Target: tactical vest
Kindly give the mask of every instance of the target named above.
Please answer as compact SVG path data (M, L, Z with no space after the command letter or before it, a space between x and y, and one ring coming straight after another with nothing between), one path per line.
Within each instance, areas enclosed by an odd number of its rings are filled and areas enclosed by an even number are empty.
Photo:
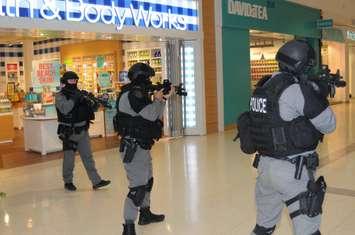
M94 120L95 118L93 110L90 108L88 104L84 103L82 104L75 104L73 108L68 114L62 114L58 108L56 108L57 112L58 122L64 123L72 125L72 124L79 123L85 121L89 124L90 120Z
M280 117L279 103L279 99L284 90L297 82L291 74L281 73L258 84L250 100L250 109L249 113L250 121L250 125L249 129L251 140L255 146L255 150L260 154L277 158L282 158L286 156L302 153L302 152L314 150L317 146L322 136L322 135L305 116L301 116L291 121L285 121Z
M130 91L131 86L128 86L123 88L118 98L116 103L117 113L114 119L114 123L115 129L122 138L127 136L141 140L158 140L162 135L163 125L162 121L158 119L155 121L150 121L140 116L133 116L123 112L119 111L119 102L123 94Z

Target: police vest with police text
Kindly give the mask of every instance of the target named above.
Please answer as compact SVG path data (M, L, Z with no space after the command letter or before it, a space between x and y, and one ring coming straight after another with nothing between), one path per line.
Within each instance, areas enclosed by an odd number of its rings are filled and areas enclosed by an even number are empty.
M291 74L285 73L279 73L270 78L266 79L258 84L250 100L250 110L248 113L250 120L249 129L251 140L253 143L257 152L263 155L279 158L304 152L314 150L317 146L322 135L305 116L301 116L291 121L285 121L280 117L279 103L279 99L284 90L297 82Z

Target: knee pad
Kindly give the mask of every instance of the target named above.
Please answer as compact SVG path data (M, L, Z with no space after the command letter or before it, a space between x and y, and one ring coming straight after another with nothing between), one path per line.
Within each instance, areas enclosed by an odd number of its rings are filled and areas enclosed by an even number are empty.
M152 190L154 180L153 177L152 178L151 177L146 185L146 192L151 192Z
M131 199L136 207L140 207L143 202L146 192L146 185L142 185L144 186L133 187L135 188L130 188L127 197Z
M311 234L312 235L321 235L320 231L318 229L316 232Z
M257 224L256 225L253 231L256 235L271 235L274 231L276 227L276 225L270 228L266 228Z

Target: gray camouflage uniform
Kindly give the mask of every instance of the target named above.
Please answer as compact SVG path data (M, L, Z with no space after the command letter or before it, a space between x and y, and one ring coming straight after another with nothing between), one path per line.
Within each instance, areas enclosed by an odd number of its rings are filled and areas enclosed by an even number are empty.
M89 178L94 186L102 180L96 169L95 164L92 153L88 131L84 130L77 134L73 134L69 139L78 143L77 148ZM62 171L64 183L73 183L73 173L75 162L75 152L72 150L65 150L64 153L63 166ZM67 97L59 92L55 97L56 108L65 115L69 113L74 107L74 101L66 98ZM88 124L85 121L77 123L74 123L74 127L82 127ZM69 125L64 123L58 123L64 125Z
M303 168L301 179L295 179L295 165L285 160L279 160L271 157L263 156L260 160L257 171L258 175L255 189L257 212L257 224L266 228L271 228L277 224L280 220L282 212L285 202L303 192L307 191L307 184L309 180L307 169ZM279 108L281 118L286 121L291 121L297 117L305 115L305 98L302 92L299 84L293 84L284 90L279 99ZM312 218L302 214L292 219L294 235L309 235L313 234L319 230L321 221L321 215ZM336 124L335 116L331 108L327 108L310 120L314 127L322 133L326 134L335 130ZM299 209L299 200L287 207L290 214ZM305 155L306 156L315 151L305 152L296 156ZM288 156L289 159L295 156ZM256 235L253 231L251 234Z
M129 183L129 188L135 188L135 187L147 185L148 181L153 178L152 169L152 160L150 150L146 150L138 146L133 158L132 162L128 163L124 163L124 165ZM119 111L128 114L132 116L140 116L150 121L154 121L162 118L165 106L165 102L156 101L146 106L138 113L133 110L130 104L128 96L129 92L125 92L121 97L119 101ZM138 214L138 208L131 199L127 197L124 204L124 210L123 214L125 221L136 221ZM146 192L143 202L140 207L146 208L150 206L150 192ZM121 157L123 160L124 156L124 152L122 152Z

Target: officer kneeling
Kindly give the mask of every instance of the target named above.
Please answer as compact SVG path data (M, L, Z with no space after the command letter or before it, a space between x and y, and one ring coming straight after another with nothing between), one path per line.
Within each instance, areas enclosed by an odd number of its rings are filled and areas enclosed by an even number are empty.
M90 121L95 119L94 113L98 107L85 96L81 92L77 87L77 83L79 78L76 73L69 71L64 73L61 79L61 91L56 94L55 100L59 124L58 129L58 133L59 137L63 142L64 157L63 162L63 177L65 190L75 191L76 187L73 183L73 174L75 158L75 152L78 150L85 168L95 190L110 184L110 180L102 180L95 167L95 163L93 159L88 131L90 123Z
M336 124L335 117L323 92L319 92L320 87L308 80L308 74L314 65L315 57L315 51L303 40L292 40L281 47L277 53L276 59L279 63L280 71L259 81L250 101L250 111L243 113L238 119L238 128L242 150L249 154L257 152L253 165L257 168L258 174L255 191L256 197L257 214L256 225L251 235L268 235L273 233L280 219L284 204L287 206L293 223L294 235L320 235L320 227L322 208L326 187L324 177L314 178L319 159L315 150L323 135L334 131Z
M153 214L150 209L150 193L153 187L152 160L150 151L155 141L161 137L163 124L161 120L163 115L166 100L174 91L173 86L169 94L164 95L162 90L154 93L154 100L152 101L149 90L151 86L150 78L155 75L153 68L146 64L142 63L136 63L129 69L128 76L131 82L123 88L117 100L117 115L114 120L115 128L121 137L120 153L123 161L129 183L129 191L124 203L124 209L123 214L125 222L124 226L123 235L135 235L135 227L134 223L138 215L138 208L140 213L138 224L143 225L155 222L162 222L166 216Z

